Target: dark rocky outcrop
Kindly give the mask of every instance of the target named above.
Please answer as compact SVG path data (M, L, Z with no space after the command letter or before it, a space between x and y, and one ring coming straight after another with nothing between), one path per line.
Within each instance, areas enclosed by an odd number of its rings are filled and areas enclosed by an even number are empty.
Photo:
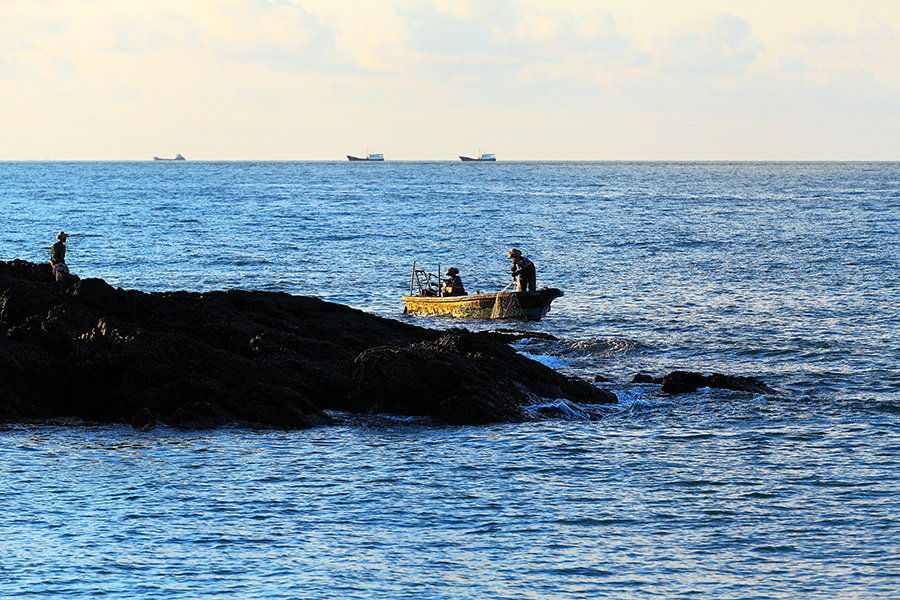
M695 372L676 370L663 377L654 377L642 373L636 374L631 383L650 383L661 384L663 392L674 395L694 392L701 388L725 389L729 390L765 394L777 393L773 389L755 377L736 376L714 373L707 375Z
M157 424L195 428L234 424L302 428L331 423L327 410L433 416L451 424L522 420L522 407L537 397L559 397L582 403L615 403L615 396L584 381L568 378L513 351L507 343L523 335L429 330L312 298L279 293L234 290L203 293L175 292L148 293L112 287L98 278L54 282L49 266L16 260L0 263L0 421L73 417L96 422L120 422L148 428Z
M497 337L456 329L445 333L436 340L422 342L404 347L376 347L361 353L356 359L347 409L357 412L376 409L380 412L434 415L449 423L480 423L523 420L523 399L566 398L589 404L615 403L615 396L584 381L570 378L561 378L557 372L517 353Z

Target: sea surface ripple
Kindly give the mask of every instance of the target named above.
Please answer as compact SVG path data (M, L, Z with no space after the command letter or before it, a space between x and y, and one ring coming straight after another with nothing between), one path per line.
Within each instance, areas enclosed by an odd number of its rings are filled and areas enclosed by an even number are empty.
M468 290L497 291L509 282L507 250L519 246L538 266L538 284L564 289L545 321L514 326L558 338L531 337L516 349L571 375L606 378L621 404L597 409L545 400L553 410L525 424L448 428L412 419L338 417L340 426L299 432L247 431L186 432L78 425L8 425L0 430L0 597L269 598L896 598L900 583L897 563L900 424L900 165L894 163L196 163L0 163L0 259L46 260L55 233L67 230L71 271L139 290L264 289L314 296L431 327L459 326L454 320L404 318L400 296L407 290L413 260L431 269L459 267ZM676 368L758 376L777 391L768 395L712 390L670 397L651 384L631 384L634 373L663 374ZM494 323L465 323L474 330L495 327Z

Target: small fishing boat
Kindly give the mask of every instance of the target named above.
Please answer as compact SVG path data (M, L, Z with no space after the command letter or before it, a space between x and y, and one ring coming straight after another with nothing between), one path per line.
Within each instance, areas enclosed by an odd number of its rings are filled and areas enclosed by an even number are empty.
M472 161L478 161L487 162L496 161L496 156L492 153L480 153L478 157L476 158L465 156L459 156L460 159L465 162Z
M425 271L416 269L414 263L409 295L402 298L405 304L404 314L418 316L446 316L469 319L511 319L531 321L539 321L548 313L553 299L563 296L563 292L556 288L545 288L540 290L524 292L504 290L500 292L456 295L441 295L440 279ZM413 295L413 288L418 283L418 295Z
M165 158L154 156L153 159L155 161L183 161L187 160L180 154L178 154L173 158Z
M380 161L384 161L384 156L380 153L370 153L365 157L360 157L349 155L347 157L349 161L372 161L376 162Z
M554 288L547 288L529 292L504 292L442 297L436 296L404 296L405 313L411 315L439 315L471 319L512 319L532 321L539 321L548 313L552 300L563 295L561 290Z

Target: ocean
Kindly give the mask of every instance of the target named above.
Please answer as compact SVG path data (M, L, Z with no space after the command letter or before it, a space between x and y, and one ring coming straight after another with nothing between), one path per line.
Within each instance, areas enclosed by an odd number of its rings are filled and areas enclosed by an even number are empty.
M570 375L585 377L616 393L620 404L595 411L567 405L564 417L482 427L450 427L410 418L340 416L336 427L290 432L232 429L198 432L78 424L4 425L0 434L0 597L109 598L896 598L900 589L900 194L900 163L350 162L185 162L0 162L0 258L46 262L56 233L69 232L67 261L73 273L141 291L259 289L310 295L429 327L491 329L499 324L404 316L401 296L408 292L413 262L431 271L458 268L468 291L498 291L509 283L509 249L519 247L537 266L538 286L558 287L565 293L541 322L498 325L541 334L516 343L517 350ZM630 383L637 372L658 376L678 369L758 377L778 392L764 395L711 389L670 397L655 385Z

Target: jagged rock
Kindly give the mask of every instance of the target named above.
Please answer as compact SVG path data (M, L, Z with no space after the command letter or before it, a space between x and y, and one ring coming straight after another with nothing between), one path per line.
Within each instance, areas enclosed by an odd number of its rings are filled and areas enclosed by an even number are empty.
M525 389L517 389L514 381L506 379L500 381L492 380L471 366L464 358L423 343L401 348L382 346L365 351L357 357L346 408L354 412L391 413L395 414L433 416L450 423L477 424L501 421L521 421L525 419L519 405L532 401Z
M482 423L525 420L522 408L540 398L566 398L580 403L595 404L616 403L616 395L581 380L562 377L550 368L524 357L505 345L497 345L490 337L460 329L447 331L436 341L419 343L403 348L381 346L366 351L357 356L347 408L356 412L372 411L435 416L449 423Z
M148 293L112 287L98 278L54 282L50 267L17 260L0 263L0 420L76 418L89 421L130 423L139 429L162 425L203 429L228 425L303 428L331 423L328 410L432 416L450 423L478 423L522 420L522 406L538 396L596 403L616 402L615 395L580 380L566 377L515 352L508 343L517 336L507 333L441 332L371 315L337 304L281 293L232 290L202 293L176 292Z

